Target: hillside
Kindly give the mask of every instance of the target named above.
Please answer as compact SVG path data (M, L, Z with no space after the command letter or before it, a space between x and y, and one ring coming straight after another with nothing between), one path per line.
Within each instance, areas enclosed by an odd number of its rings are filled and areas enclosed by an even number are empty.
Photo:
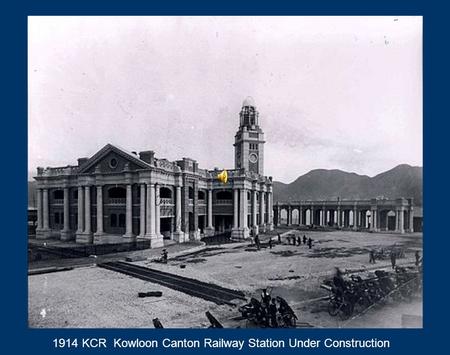
M274 194L274 201L305 200L336 199L339 197L342 199L365 199L378 197L395 198L403 197L408 198L413 198L416 205L422 205L423 197L423 168L402 164L392 169L372 177L350 173L339 170L329 170L321 169L313 170L299 177L293 182L289 184L280 183L275 181L273 186Z

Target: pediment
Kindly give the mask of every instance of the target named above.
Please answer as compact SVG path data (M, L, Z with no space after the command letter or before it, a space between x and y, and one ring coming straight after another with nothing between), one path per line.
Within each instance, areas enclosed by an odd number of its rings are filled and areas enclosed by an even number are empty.
M110 144L108 144L94 155L80 167L79 173L84 174L88 173L93 173L97 171L103 173L112 173L116 172L118 173L123 172L126 168L130 171L141 169L146 169L151 168L149 164L143 161L137 156L120 148Z

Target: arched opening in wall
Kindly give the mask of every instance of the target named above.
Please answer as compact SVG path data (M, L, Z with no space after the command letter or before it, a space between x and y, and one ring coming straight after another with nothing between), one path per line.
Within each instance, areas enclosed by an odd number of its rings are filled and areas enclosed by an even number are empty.
M216 200L231 200L233 199L233 195L231 191L227 190L222 190L224 191L218 191L216 194Z
M201 190L199 190L198 193L198 200L205 201L206 196L205 191Z
M164 239L169 239L171 238L171 234L173 230L172 218L168 217L163 217L161 218L160 219L160 233L163 235Z
M57 190L53 191L53 198L56 199L62 199L64 198L64 194L63 190Z
M394 211L390 210L391 211L387 212L387 230L391 231L395 231L396 229L396 214Z
M355 217L354 210L350 210L349 213L349 226L351 227L355 226L356 222L355 224Z
M126 189L122 187L112 187L108 189L108 197L111 198L126 198Z
M372 214L370 210L367 210L365 214L365 220L366 228L371 228L372 224Z
M170 188L165 187L161 187L160 190L160 198L169 199L173 198L172 197L172 192Z
M204 224L206 224L206 220L205 215L198 215L198 228L200 229L200 233L204 234L204 229L206 225Z
M247 200L250 201L251 201L251 193L249 190L247 193Z
M287 210L283 208L282 210L281 208L280 215L280 223L283 224L287 224Z
M311 208L310 210L309 208L305 210L305 225L311 225L312 223L311 212Z
M299 224L299 210L297 209L293 209L291 213L292 215L292 219L291 224Z

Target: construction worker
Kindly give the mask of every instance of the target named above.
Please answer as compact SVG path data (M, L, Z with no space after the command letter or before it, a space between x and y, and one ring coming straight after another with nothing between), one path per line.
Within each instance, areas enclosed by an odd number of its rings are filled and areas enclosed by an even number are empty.
M376 263L375 258L375 252L372 248L369 252L369 263Z
M268 311L270 319L270 325L272 328L276 328L278 327L277 318L277 312L276 299L274 298L272 298L269 307Z
M168 253L166 249L163 249L161 255L162 255L161 258L162 263L168 264L167 263L168 257Z
M255 238L255 244L257 248L257 250L260 250L260 242L259 235L256 235Z
M396 255L394 250L392 250L390 254L391 263L392 267L392 269L395 269L396 263Z
M297 245L300 246L301 244L301 240L300 236L297 236Z
M272 240L272 238L270 238L268 244L270 249L272 249L273 245Z
M310 236L308 240L308 246L310 250L312 247L312 240Z
M303 237L303 244L306 244L307 243L307 239L305 234Z
M420 262L420 252L417 250L415 253L415 265L418 266L419 266Z
M278 243L282 244L281 243L281 236L278 232L277 237L278 235Z

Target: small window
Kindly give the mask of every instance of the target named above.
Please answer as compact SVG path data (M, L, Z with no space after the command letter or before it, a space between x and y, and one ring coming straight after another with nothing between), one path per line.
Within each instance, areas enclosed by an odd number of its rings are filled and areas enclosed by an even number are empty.
M205 200L205 192L200 190L198 192L198 199L201 200Z

